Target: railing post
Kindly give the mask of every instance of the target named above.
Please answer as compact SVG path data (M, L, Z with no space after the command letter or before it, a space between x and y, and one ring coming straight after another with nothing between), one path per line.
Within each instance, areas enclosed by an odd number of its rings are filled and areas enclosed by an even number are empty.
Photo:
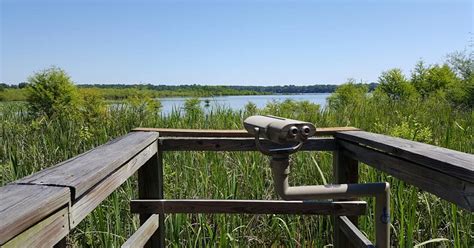
M146 162L138 171L138 176L139 198L142 199L163 199L163 165L162 148L159 139L156 143L157 147L157 153ZM159 220L159 226L158 230L154 233L146 245L146 247L153 248L160 248L164 247L165 238L164 219L164 215L160 213ZM140 214L140 223L142 226L151 215L152 214Z
M344 155L342 149L339 146L333 153L333 167L334 183L340 184L343 183L358 183L358 161L348 157ZM350 241L347 238L340 228L343 223L338 217L333 217L334 228L333 241L336 248L354 247ZM356 227L358 224L358 216L350 216L349 219Z

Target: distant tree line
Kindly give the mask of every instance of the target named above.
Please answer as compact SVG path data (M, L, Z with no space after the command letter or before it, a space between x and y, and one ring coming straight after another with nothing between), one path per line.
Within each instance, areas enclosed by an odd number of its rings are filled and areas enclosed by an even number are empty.
M193 84L185 85L163 85L141 84L81 84L77 87L80 88L116 89L133 89L158 91L181 92L186 91L209 92L213 92L217 95L246 94L246 95L259 94L290 94L313 93L332 93L337 89L338 85L328 84L320 85L322 84L300 86L296 85L270 86L241 86L237 85L229 86L217 86ZM21 89L26 87L28 83L24 82L17 85L11 84L0 83L0 90L5 89ZM371 83L369 84L361 84L368 87L370 91L374 90L378 83Z
M234 89L243 90L249 90L259 92L263 92L281 94L288 94L311 93L332 93L337 89L338 85L326 84L323 85L319 84L317 85L310 85L302 86L294 85L272 86L228 86ZM376 88L377 83L372 83L368 84L363 84L368 86L371 91Z
M26 82L21 82L23 83L16 84L12 84L0 83L0 92L1 90L10 89L20 89L24 88L29 84Z
M81 88L89 88L93 87L98 88L114 88L118 89L127 88L134 88L161 91L191 90L207 90L205 91L218 90L222 91L226 89L242 91L246 91L262 93L289 94L308 93L332 93L337 89L338 85L328 84L320 84L300 86L296 85L270 86L241 86L237 85L227 86L215 86L194 84L186 85L163 85L141 84L136 85L124 84L83 84L78 86ZM374 90L378 83L371 83L369 84L363 84L368 86L369 90Z

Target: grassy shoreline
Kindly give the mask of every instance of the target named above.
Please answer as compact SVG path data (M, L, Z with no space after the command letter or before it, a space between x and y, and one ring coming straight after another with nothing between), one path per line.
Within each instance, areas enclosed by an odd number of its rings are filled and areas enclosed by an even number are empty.
M145 95L153 98L176 97L205 97L220 96L243 95L267 95L272 93L262 92L242 90L224 90L218 91L210 90L200 91L186 90L176 91L160 90L138 89L130 87L130 88L119 89L105 88L99 88L95 87L87 88L81 87L78 92L93 91L101 96L106 100L124 100L137 94ZM17 101L27 101L27 88L17 89L18 88L9 89L11 88L0 91L0 102Z

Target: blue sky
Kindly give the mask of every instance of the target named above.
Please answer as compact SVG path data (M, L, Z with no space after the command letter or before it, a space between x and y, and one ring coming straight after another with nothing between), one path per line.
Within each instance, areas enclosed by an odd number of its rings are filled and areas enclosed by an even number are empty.
M132 1L43 1L1 0L1 49L0 82L17 83L24 81L34 72L54 65L65 69L76 83L218 84L222 85L339 84L350 78L371 82L376 80L381 71L396 67L408 74L420 57L428 63L442 63L447 53L468 48L473 36L473 1Z

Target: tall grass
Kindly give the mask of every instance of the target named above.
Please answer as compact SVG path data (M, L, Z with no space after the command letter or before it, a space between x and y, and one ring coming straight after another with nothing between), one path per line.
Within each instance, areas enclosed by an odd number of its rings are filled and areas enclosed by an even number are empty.
M433 100L420 102L365 101L361 104L337 110L321 109L316 105L305 102L272 102L264 109L259 110L252 107L236 112L226 108L216 108L206 114L198 107L190 105L183 112L177 109L167 116L139 107L122 104L110 109L104 117L94 123L88 123L81 120L60 120L30 119L24 106L20 104L0 104L0 186L40 170L90 149L139 126L179 128L241 129L244 117L257 113L268 113L314 122L318 127L341 126L355 126L366 130L429 143L474 154L474 114L472 109L455 109L446 102ZM332 226L329 217L318 216L268 215L234 215L174 214L166 217L166 232L167 244L174 247L255 246L321 247L332 243ZM268 159L257 152L165 152L164 157L165 169L164 194L167 199L194 198L237 199L276 199ZM389 181L392 186L393 245L399 247L423 246L450 247L473 247L473 215L445 201L362 164L359 171L361 182ZM77 246L90 247L118 247L138 228L138 218L130 213L128 206L130 200L138 197L136 177L132 177L109 197L80 224L70 236L70 243ZM290 183L296 185L321 184L332 181L332 154L327 152L300 152L292 156L294 164ZM374 241L373 200L366 198L370 205L368 215L360 217L360 227Z

